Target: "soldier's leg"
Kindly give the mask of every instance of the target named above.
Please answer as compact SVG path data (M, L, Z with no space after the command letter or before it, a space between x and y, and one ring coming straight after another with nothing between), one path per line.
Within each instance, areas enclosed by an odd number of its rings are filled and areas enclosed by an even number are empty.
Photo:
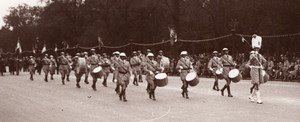
M75 73L76 77L76 83L77 81L76 87L79 88L81 87L79 83L80 83L81 78L83 74L81 73Z
M48 82L48 75L49 71L47 69L45 72L45 77L44 81L47 82Z
M263 104L263 100L262 102L261 98L260 94L261 96L260 92L259 87L260 89L260 84L258 83L256 84L254 89L256 90L257 102L257 104Z
M83 81L87 84L89 84L88 79L89 71L88 69L85 73L85 81Z
M103 86L107 87L107 80L109 73L105 73L103 79L103 84L102 82Z
M152 99L155 101L156 100L155 95L155 91L156 87L154 83L154 81L152 85L151 83L151 91Z
M67 70L66 74L67 78L66 80L69 82L70 81L69 78L71 70L72 69L67 69L66 72Z
M30 80L34 81L33 80L33 72L34 70L33 69L29 69L30 76Z
M65 80L65 73L64 69L60 69L61 78L63 86L64 84L65 86L64 78Z
M139 82L143 82L142 75L142 73L140 73L139 76Z
M122 87L123 95L123 101L126 102L127 102L126 95L126 90L127 86L125 84L123 88Z
M97 77L92 73L90 73L92 77L93 80L92 87L95 92L97 90L96 87Z

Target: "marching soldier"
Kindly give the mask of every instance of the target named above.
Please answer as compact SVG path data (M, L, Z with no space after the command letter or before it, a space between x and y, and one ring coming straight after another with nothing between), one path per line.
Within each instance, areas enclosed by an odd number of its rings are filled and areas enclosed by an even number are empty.
M50 62L50 68L49 66L50 70L51 80L53 80L53 75L55 74L55 70L57 66L56 60L54 59L53 55L50 55L50 60L49 58Z
M103 53L103 60L102 58L100 63L102 67L102 70L104 74L103 78L104 76L103 84L102 82L103 86L107 87L107 79L109 75L109 74L111 71L111 62L108 58L107 54L105 53Z
M87 65L88 63L86 58L85 57L84 52L81 56L80 54L78 55L77 56L75 60L74 58L74 64L75 64L74 68L76 79L76 83L77 81L76 87L79 88L81 87L79 83L83 74L87 74L88 70L89 70ZM87 82L86 84L88 84Z
M147 88L148 89L146 89L149 95L149 98L155 101L156 100L155 96L155 92L156 86L154 82L155 73L156 75L160 69L161 71L159 64L154 60L154 56L153 53L148 53L147 56L149 59L150 60L146 62L144 67L143 69L146 73L146 79L148 83Z
M159 66L162 68L162 72L167 73L169 72L170 68L170 61L168 57L164 56L164 54L162 50L161 49L158 53L157 59L158 59Z
M138 81L141 81L142 76L140 75L142 75L141 70L141 62L142 62L138 56L137 57L137 52L135 51L133 51L133 56L130 60L131 67L132 71L132 73L134 76L133 84L137 86L138 86ZM139 79L137 77L138 75Z
M65 81L64 83L65 78L68 73L69 67L68 60L65 56L65 53L63 52L61 52L61 56L58 57L58 61L60 73L61 74L62 84L65 85Z
M117 60L114 65L115 65L116 69L115 69L117 72L117 80L118 78L117 83L120 87L121 85L121 92L119 92L119 99L124 101L125 102L127 101L126 96L126 90L128 83L129 85L130 75L131 77L130 70L130 64L127 60L126 62L126 54L124 53L120 53L120 59Z
M115 52L113 52L113 57L111 57L111 60L113 64L115 63L115 62L119 60L120 56L119 57L120 53L117 51ZM117 72L114 70L113 71L113 77L112 81L115 82L116 82L117 78L116 77ZM112 68L115 69L115 67ZM113 66L114 66L114 65L113 65Z
M94 91L98 90L96 88L97 77L94 75L93 71L99 64L99 58L95 51L95 49L92 49L90 50L92 55L89 57L88 61L89 69L90 69L89 71L93 79L93 82L92 87Z
M257 102L258 104L262 104L263 102L261 99L260 94L260 90L259 92L260 86L260 85L263 81L262 69L263 69L266 62L266 59L260 54L258 52L260 48L258 47L254 47L254 53L250 54L250 57L247 65L251 68L251 69L250 73L252 82L250 82L254 85L254 89L249 97L250 101L253 102L254 102L254 95L258 96L257 97Z
M84 82L87 84L89 84L88 80L89 72L91 71L87 70L85 74L85 78ZM83 52L84 58L85 58L88 63L89 61L88 52Z
M229 71L235 67L236 65L233 61L233 60L232 56L228 54L229 52L230 51L226 48L223 48L222 50L223 54L220 59L221 63L222 61L223 69L223 74L225 81L226 79L226 84L224 86L221 90L221 95L224 96L224 90L227 89L228 95L228 97L234 97L231 94L230 86L231 80L228 76Z
M42 68L45 74L45 76L44 81L47 82L48 82L48 74L50 70L50 64L51 62L49 58L48 60L48 54L45 54L44 58L42 59L42 63L43 67Z
M70 81L69 78L70 74L72 70L72 67L73 63L71 55L67 54L66 58L67 58L68 63L68 67L67 78L68 83Z
M182 81L183 84L181 88L182 89L182 93L181 93L183 97L186 97L184 98L189 99L188 92L188 85L186 81L186 76L190 71L191 70L193 69L192 63L189 57L188 58L188 54L187 51L182 51L180 55L182 57L178 60L176 68L179 72L180 73L180 77Z
M218 53L217 51L213 51L213 56L210 60L208 64L208 69L210 69L214 75L215 81L213 86L213 90L219 91L218 82L218 77L216 75L216 71L221 68L222 68L222 64L219 57L218 58Z
M34 58L32 57L34 56L30 56L30 59L28 61L28 68L30 75L30 81L31 79L33 82L34 78L33 80L33 75L35 71L35 69L37 65L37 64Z

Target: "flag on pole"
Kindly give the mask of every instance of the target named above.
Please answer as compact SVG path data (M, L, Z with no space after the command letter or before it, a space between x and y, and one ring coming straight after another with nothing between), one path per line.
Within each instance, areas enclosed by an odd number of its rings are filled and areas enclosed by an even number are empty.
M44 45L41 52L42 53L46 52L46 45L44 41Z
M241 35L242 41L243 42L245 42L247 40L242 36Z
M174 39L174 42L177 42L177 35L174 29L174 28L169 27L170 38Z
M35 50L33 46L32 49L32 51L35 55Z
M66 43L66 49L69 49L69 45L70 44Z
M20 41L19 37L18 40L17 45L15 50L20 52L19 53L23 52L22 51Z
M99 48L100 50L103 45L104 45L102 40L100 36L98 36L98 40Z
M54 50L56 53L58 49L57 48L57 44L55 44L55 48Z

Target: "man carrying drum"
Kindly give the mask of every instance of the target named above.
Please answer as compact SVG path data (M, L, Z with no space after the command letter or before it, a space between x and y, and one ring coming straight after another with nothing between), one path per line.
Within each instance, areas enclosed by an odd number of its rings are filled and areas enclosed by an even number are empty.
M259 87L260 89L260 84L263 83L263 79L262 70L263 69L266 62L266 60L262 55L258 53L260 48L261 47L254 47L254 52L251 54L247 65L251 68L251 69L250 73L252 82L250 82L254 85L254 89L249 97L250 101L253 102L254 102L254 98L253 98L256 93L257 98L257 102L258 104L262 104L263 102L261 99L260 94Z
M226 79L226 84L224 86L221 90L221 95L224 96L224 90L227 89L228 95L228 97L234 97L231 94L230 86L231 80L228 76L228 72L229 73L231 69L233 69L236 65L233 60L232 56L228 54L229 52L230 51L226 48L223 48L222 50L223 54L220 59L221 63L222 61L223 69L223 74L225 81Z
M63 52L61 52L61 56L60 56L56 59L58 59L59 68L61 76L63 86L64 84L65 86L65 81L64 83L65 78L68 73L69 69L69 64L67 63L69 63L67 58L65 57L65 53Z
M129 85L130 75L131 77L130 70L130 63L125 59L127 58L125 53L120 53L120 59L117 60L114 65L115 65L116 68L114 69L117 71L117 75L116 75L118 80L117 81L117 85L121 86L121 92L119 92L119 99L124 101L125 102L127 101L126 96L126 90L128 83ZM119 89L118 91L120 91Z
M103 53L103 57L100 61L100 65L102 66L102 70L104 74L103 76L104 78L102 85L103 83L103 86L107 87L107 79L109 75L109 74L111 71L111 64L112 64L110 60L108 59L108 55L105 53Z
M34 58L32 57L34 56L30 56L30 59L28 61L28 68L30 75L30 80L34 81L32 80L34 80L33 77L34 72L35 74L35 69L37 64Z
M141 62L142 62L140 58L138 56L136 51L133 51L132 55L134 56L130 59L130 61L132 72L132 73L134 76L133 84L137 86L138 86L138 81L141 81L141 77L142 79L141 74L142 76L141 69ZM139 78L139 79L137 78L138 76Z
M47 82L48 82L48 74L50 70L50 64L51 62L48 57L48 54L45 54L44 58L42 59L42 63L43 67L42 68L45 74L45 76L44 81Z
M77 56L75 60L74 58L74 65L75 63L74 68L76 79L76 83L77 81L76 87L79 88L81 87L79 83L81 79L82 75L87 73L89 69L88 70L87 63L87 59L86 59L84 54L80 55L76 54Z
M176 68L179 72L180 73L180 77L182 81L183 84L181 88L183 90L181 94L183 94L181 95L187 99L189 99L188 94L188 85L186 80L186 76L190 71L191 70L193 69L192 63L189 57L188 58L188 54L187 51L182 51L180 54L181 58L178 60Z
M210 69L214 75L215 79L214 85L213 86L213 90L219 91L218 82L218 78L216 72L218 69L222 69L222 64L219 57L218 58L218 53L217 51L213 51L213 56L210 60L208 64L208 69Z
M51 80L53 80L53 75L55 74L55 70L57 66L56 60L54 59L53 55L50 55L50 60L49 58L50 62L50 70Z
M97 54L95 53L95 49L91 49L91 51L90 49L91 55L88 60L89 69L90 69L89 71L93 79L93 82L92 87L95 92L97 90L96 87L97 78L93 72L93 71L99 64L99 58Z
M149 96L149 98L154 100L154 101L156 100L155 96L155 92L156 86L154 82L155 74L157 74L159 70L161 70L159 65L154 59L154 54L152 53L148 53L147 56L149 59L146 63L145 61L145 65L143 69L145 71L146 75L146 79L148 83L146 91L148 92Z

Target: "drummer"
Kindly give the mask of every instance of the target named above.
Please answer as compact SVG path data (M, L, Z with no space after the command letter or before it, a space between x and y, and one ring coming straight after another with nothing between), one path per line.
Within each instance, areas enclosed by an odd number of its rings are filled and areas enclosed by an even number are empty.
M155 96L155 92L156 86L154 82L154 80L155 74L156 74L161 70L159 65L154 59L154 54L152 53L148 53L147 56L149 60L146 63L145 61L145 66L143 68L144 72L145 70L146 76L146 80L148 83L146 91L148 92L149 96L149 98L155 101L156 100Z
M87 59L86 59L84 54L82 54L78 53L76 58L77 58L73 63L75 64L74 71L75 71L76 81L77 84L76 85L77 88L80 88L81 87L79 83L80 83L81 77L82 77L84 73L85 75L88 71L89 70L87 66Z
M33 82L34 78L33 80L33 75L35 71L35 69L37 65L37 64L33 56L30 56L30 59L28 61L28 66L29 64L28 68L30 75L30 80L32 80Z
M68 60L65 56L65 53L63 52L61 52L61 56L60 56L56 59L58 59L59 68L61 76L63 86L64 84L65 86L65 81L64 81L66 76L68 73L69 65L68 64Z
M223 66L223 74L225 81L226 79L226 84L224 86L221 90L221 95L224 96L224 90L227 89L228 95L228 97L233 97L231 93L230 86L231 80L228 76L229 71L235 67L236 65L233 60L232 56L228 54L229 52L228 48L223 48L222 51L223 55L221 56L220 60Z
M219 91L218 82L218 78L216 74L216 72L217 70L222 68L222 64L219 57L218 58L218 53L217 51L213 51L213 56L210 60L208 64L208 70L209 68L211 72L212 70L213 75L214 73L215 81L213 86L213 90Z
M102 85L103 83L103 86L107 87L107 79L111 70L111 62L108 58L108 55L105 53L103 53L103 57L100 61L100 65L102 66L102 70L104 74L103 76L104 78Z
M90 71L89 69L91 75L93 79L93 82L92 87L94 91L98 90L96 88L97 77L94 75L93 71L98 65L99 67L99 60L98 56L95 51L95 49L91 49L90 52L91 52L91 56L89 57L88 62L89 67Z
M125 53L120 53L120 59L117 60L114 65L115 65L116 69L115 69L117 72L116 76L118 80L117 81L117 85L121 86L122 88L120 93L119 94L119 99L125 101L123 102L127 102L126 95L126 90L128 83L129 85L130 75L131 77L130 69L130 65L128 61L125 59L127 58ZM118 91L120 91L119 89Z
M176 69L178 69L179 73L180 73L180 77L182 81L183 84L181 88L182 89L182 93L181 93L183 97L186 97L184 98L189 99L188 92L188 85L186 81L186 76L190 71L191 70L193 69L192 63L189 57L188 56L188 52L186 51L182 51L180 54L181 58L179 59L177 64Z
M260 86L260 85L263 81L262 70L264 67L263 67L266 62L266 59L260 54L259 53L260 47L254 47L254 51L250 56L248 63L248 65L251 69L250 73L252 82L251 82L254 86L254 90L249 97L250 101L253 102L255 101L253 97L254 97L255 93L257 97L257 102L258 104L262 104L263 102L261 99L260 94L260 90L259 92Z
M132 55L134 56L130 59L130 61L132 72L132 73L134 76L133 84L137 86L138 86L138 81L141 81L142 76L140 75L142 75L141 72L141 62L142 62L140 58L138 56L136 51L133 51ZM139 78L139 79L137 78L138 76Z
M45 82L48 82L48 75L50 71L50 64L51 62L48 57L48 54L45 54L44 58L42 60L43 67L42 68L45 74L45 78L44 79Z

